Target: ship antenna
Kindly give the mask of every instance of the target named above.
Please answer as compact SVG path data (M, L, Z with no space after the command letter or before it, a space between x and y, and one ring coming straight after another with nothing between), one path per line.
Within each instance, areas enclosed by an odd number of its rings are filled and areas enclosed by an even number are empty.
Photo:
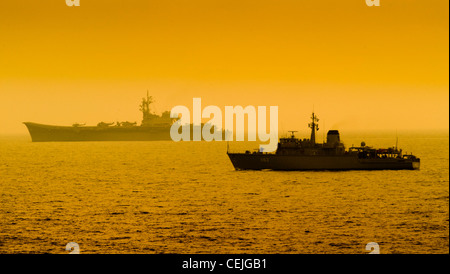
M319 120L313 111L311 118L312 120L312 122L307 125L311 128L311 137L310 142L313 144L315 144L315 132L319 130L318 123L317 123Z
M395 150L399 149L398 148L398 131L396 128L396 145Z
M323 128L322 135L323 135L322 139L322 143L325 143L325 134L324 136L325 128L325 120L323 120Z

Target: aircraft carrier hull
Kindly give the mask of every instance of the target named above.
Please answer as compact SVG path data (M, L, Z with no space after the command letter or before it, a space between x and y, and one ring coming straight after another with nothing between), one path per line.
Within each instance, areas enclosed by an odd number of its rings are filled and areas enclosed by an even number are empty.
M170 126L158 127L130 126L131 127L106 127L82 126L78 127L46 125L34 123L25 122L33 142L56 142L91 141L148 141L171 140L170 133Z
M255 153L227 153L236 170L261 170L265 169L276 170L385 170L420 169L420 159L405 159L399 158L377 159L360 159L354 155L335 155L331 156L309 155L284 155Z

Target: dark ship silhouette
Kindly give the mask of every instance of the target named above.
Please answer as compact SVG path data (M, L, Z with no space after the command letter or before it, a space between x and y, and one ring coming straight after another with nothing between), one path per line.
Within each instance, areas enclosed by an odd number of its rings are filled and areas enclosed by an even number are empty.
M171 118L168 110L159 115L150 112L150 106L153 102L153 98L147 94L146 98L143 98L140 106L140 110L143 115L141 125L138 126L136 122L123 122L109 123L101 122L94 126L86 126L83 124L74 124L71 126L62 126L48 125L29 122L24 122L29 132L33 142L69 141L148 141L171 140L170 131L171 125L179 119ZM204 125L191 125L191 129L198 126L201 127Z
M247 151L244 153L231 153L227 151L227 154L236 170L261 170L265 169L276 170L383 170L420 169L420 159L411 154L403 155L402 150L395 147L384 149L377 149L367 146L363 141L359 147L351 147L346 151L344 144L340 140L340 133L336 130L328 130L326 143L320 144L316 143L315 134L318 129L318 117L312 112L312 122L308 124L311 129L311 138L302 140L294 137L295 131L289 131L293 134L288 138L280 138L276 152L274 153L253 152Z

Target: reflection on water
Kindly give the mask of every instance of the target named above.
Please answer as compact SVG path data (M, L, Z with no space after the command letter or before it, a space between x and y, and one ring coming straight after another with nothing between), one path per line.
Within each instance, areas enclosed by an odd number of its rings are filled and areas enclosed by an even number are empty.
M1 216L0 253L69 253L65 249L67 242L78 242L81 253L367 253L365 247L368 242L378 242L381 253L448 253L449 239L449 140L447 136L419 136L401 140L401 146L421 158L421 171L285 172L261 171L235 171L226 155L226 142L119 142L31 143L28 138L3 138L0 142ZM392 139L365 138L366 143L378 146L392 146ZM233 143L232 149L246 149L247 143ZM359 144L361 139L347 140L346 145Z

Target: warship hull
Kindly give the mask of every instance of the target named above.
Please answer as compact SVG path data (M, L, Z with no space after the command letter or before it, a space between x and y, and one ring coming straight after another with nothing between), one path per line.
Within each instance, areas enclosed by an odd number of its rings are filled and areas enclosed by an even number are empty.
M357 170L399 170L406 169L411 170L420 168L420 159L414 159L392 158L384 159L360 159L354 155L334 155L330 156L310 155L284 155L257 153L252 154L248 153L227 153L236 170L261 170L265 169L274 170Z
M27 127L33 142L57 142L90 141L148 141L171 140L170 133L170 126L156 127L139 126L121 127L115 126L109 127L87 126L74 127L72 126L60 126L46 125L28 122L24 122Z

